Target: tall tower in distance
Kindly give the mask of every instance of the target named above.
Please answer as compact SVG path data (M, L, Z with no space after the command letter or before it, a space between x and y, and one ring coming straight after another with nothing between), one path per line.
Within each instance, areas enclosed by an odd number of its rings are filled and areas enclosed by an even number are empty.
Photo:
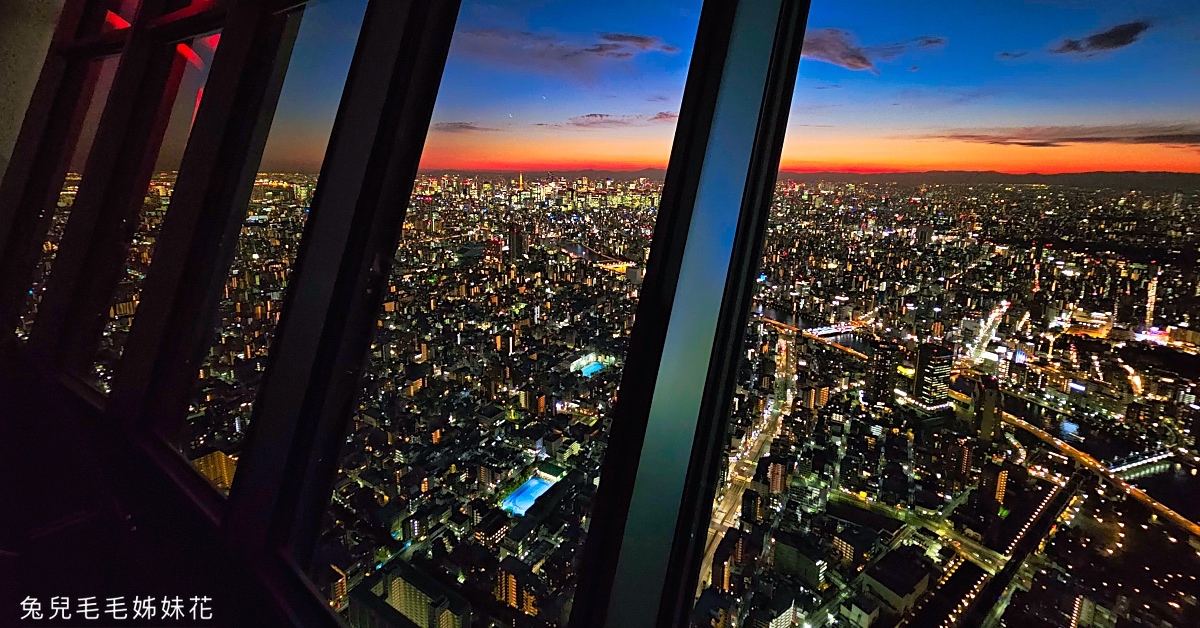
M1146 311L1144 323L1146 328L1152 327L1156 302L1156 296L1158 284L1158 276L1156 275L1150 282L1148 286L1147 297Z

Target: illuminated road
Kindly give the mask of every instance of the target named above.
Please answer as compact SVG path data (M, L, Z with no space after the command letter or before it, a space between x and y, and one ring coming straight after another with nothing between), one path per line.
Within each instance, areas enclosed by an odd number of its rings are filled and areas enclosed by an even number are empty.
M843 351L861 359L867 360L868 356L852 348L837 343L829 339L807 332L796 327L770 318L762 317L761 321L780 329L801 334L806 338L818 341Z
M711 575L712 560L721 539L729 528L736 526L743 494L752 479L759 460L769 451L770 444L777 434L786 399L787 388L795 374L788 364L792 361L784 357L777 362L779 375L775 397L758 422L747 435L750 440L735 452L731 461L725 486L720 490L715 500L697 587L697 597L707 585ZM784 351L790 351L791 347L785 344Z
M1037 427L1009 413L1003 413L1004 420L1027 431L1103 478L1113 485L1119 487L1127 493L1150 508L1160 516L1193 535L1200 537L1200 526L1185 518L1161 503L1155 500L1138 488L1124 480L1090 455L1077 449Z
M861 590L861 580L873 565L909 538L918 526L924 526L941 535L941 530L948 531L947 537L953 535L961 540L956 545L959 556L977 564L984 570L994 574L1004 565L1006 558L966 537L960 535L947 523L928 520L907 511L876 502L867 502L851 494L836 492L830 494L830 500L846 503L907 523L897 534L886 550L880 553L848 584L842 587L836 595L809 614L809 622L813 628L820 628L837 615L841 603ZM941 516L947 516L966 499L968 493L964 492L940 511Z
M708 539L699 577L697 596L701 593L709 580L712 562L717 546L727 530L736 526L740 511L742 496L751 481L759 459L765 454L775 434L778 421L772 421L768 419L769 425L760 432L753 447L748 455L744 455L732 464L727 483L720 494L722 498L717 500L713 510L713 515L708 532Z
M867 502L851 494L836 492L830 494L830 500L850 504L906 523L912 526L922 526L946 540L948 545L953 546L961 556L993 575L1003 568L1007 562L1007 557L958 532L951 524L943 519L933 520L918 515L912 512L877 502ZM943 511L945 517L965 497L965 493Z
M1006 299L1000 303L997 307L993 309L978 336L969 347L966 353L966 361L969 363L978 363L981 359L991 339L994 335L1002 319L1010 304Z

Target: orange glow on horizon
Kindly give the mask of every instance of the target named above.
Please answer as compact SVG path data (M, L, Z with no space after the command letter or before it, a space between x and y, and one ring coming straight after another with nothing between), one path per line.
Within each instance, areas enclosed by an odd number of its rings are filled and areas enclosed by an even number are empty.
M855 137L788 137L779 170L792 173L841 172L868 174L939 171L994 171L1007 174L1056 174L1101 171L1127 171L1200 173L1200 150L1190 147L1155 144L1120 144L1114 143L1072 144L1056 147L1034 147L986 144L949 140ZM596 169L624 171L667 167L670 134L655 133L653 137L618 137L576 134L565 138L535 131L516 137L507 133L431 134L421 161L421 170L466 170L543 171ZM805 158L792 142L809 155L821 155L821 159Z

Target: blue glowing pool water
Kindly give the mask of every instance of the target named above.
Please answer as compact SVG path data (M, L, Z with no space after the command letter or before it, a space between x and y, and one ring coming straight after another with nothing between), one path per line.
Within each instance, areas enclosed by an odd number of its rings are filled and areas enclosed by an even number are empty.
M534 476L516 489L501 502L501 508L509 513L520 516L524 516L526 512L538 498L550 489L554 483L538 476Z
M604 368L604 365L600 362L591 362L585 366L581 369L581 373L586 377L590 377L592 376Z

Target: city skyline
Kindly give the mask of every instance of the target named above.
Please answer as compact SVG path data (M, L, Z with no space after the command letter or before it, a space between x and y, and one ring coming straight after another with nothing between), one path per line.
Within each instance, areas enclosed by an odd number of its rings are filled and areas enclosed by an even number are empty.
M1143 3L1137 7L1061 2L903 11L876 2L862 8L814 2L780 169L789 172L831 171L864 173L936 170L991 170L1007 173L1052 173L1114 170L1200 172L1200 81L1190 80L1200 72L1200 10L1181 2ZM700 2L612 3L606 12L590 12L566 2L511 2L502 7L468 0L460 17L422 162L423 170L536 170L661 168L666 165L699 12ZM339 83L353 49L362 0L325 1L307 9L318 48L298 43L272 138L263 160L263 171L317 171L340 91L318 86Z

